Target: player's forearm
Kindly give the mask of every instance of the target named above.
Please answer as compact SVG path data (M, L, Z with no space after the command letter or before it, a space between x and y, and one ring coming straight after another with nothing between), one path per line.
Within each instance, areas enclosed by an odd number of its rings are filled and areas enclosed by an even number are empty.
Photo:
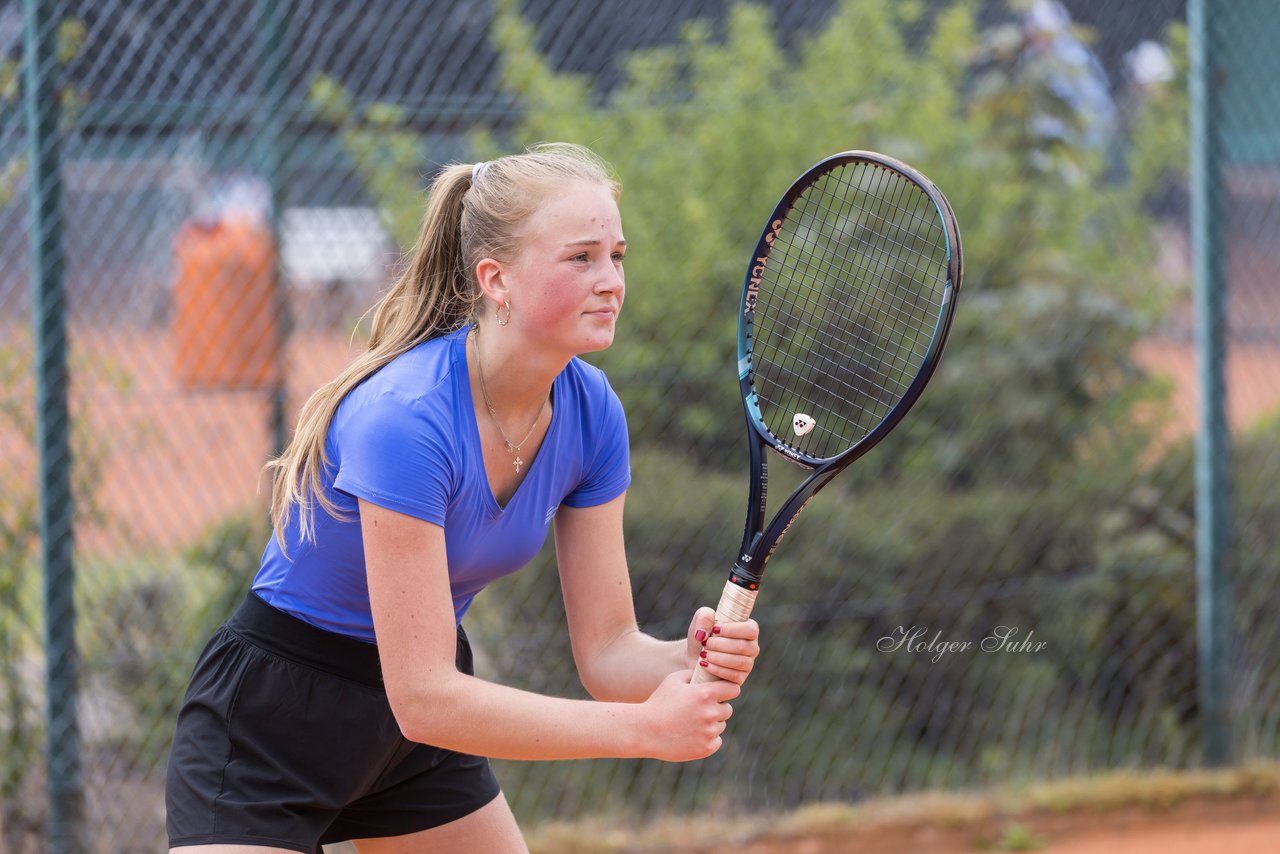
M410 689L391 692L393 709L406 739L461 752L496 758L523 760L550 760L583 758L632 757L646 755L644 717L639 707L620 703L595 702L544 696L454 673Z
M686 641L661 641L636 629L622 634L596 652L590 659L579 662L580 676L589 693L597 700L630 703L642 702L651 695L661 681L674 671L688 668Z

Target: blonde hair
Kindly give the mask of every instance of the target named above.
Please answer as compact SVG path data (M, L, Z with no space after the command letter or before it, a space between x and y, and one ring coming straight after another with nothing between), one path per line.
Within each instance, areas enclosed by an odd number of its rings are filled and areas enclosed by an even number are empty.
M423 342L460 329L472 319L482 296L474 278L477 263L486 257L509 264L519 252L523 224L569 181L583 180L607 186L617 200L621 189L607 165L588 149L563 142L534 146L526 152L475 165L454 164L444 168L432 182L421 230L401 276L371 309L373 317L368 348L334 379L318 389L302 407L293 438L280 456L266 463L272 474L271 515L278 544L284 549L284 531L296 507L303 541L314 540L316 505L335 518L340 512L322 488L328 463L325 447L329 426L340 403L351 390L400 355Z

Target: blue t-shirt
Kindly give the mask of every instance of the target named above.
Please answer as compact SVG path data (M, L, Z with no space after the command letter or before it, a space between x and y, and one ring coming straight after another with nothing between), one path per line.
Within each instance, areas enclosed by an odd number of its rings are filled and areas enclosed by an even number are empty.
M252 589L270 605L326 630L375 642L358 510L357 498L443 526L455 618L460 622L476 593L493 580L516 571L538 554L557 508L601 505L623 494L630 482L628 437L624 411L602 371L575 358L553 382L553 413L547 433L520 486L504 508L498 504L485 474L465 357L467 329L425 342L395 359L346 395L331 421L326 442L329 465L324 476L324 491L346 518L336 519L317 508L314 542L301 543L296 511L284 533L288 558L271 538Z

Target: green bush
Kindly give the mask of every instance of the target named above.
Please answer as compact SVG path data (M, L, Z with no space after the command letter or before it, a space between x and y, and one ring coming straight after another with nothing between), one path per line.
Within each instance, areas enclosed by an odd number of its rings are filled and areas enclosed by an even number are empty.
M219 624L237 607L259 565L261 550L270 535L269 521L263 512L245 511L216 522L182 553L149 560L89 567L79 595L80 629L86 685L128 707L128 714L119 715L113 735L122 756L142 770L155 768L167 752L180 703L197 655Z
M734 728L738 748L724 763L751 761L753 791L798 799L1009 778L1045 768L1186 760L1195 711L1191 553L1141 514L1145 497L1188 482L1186 471L1153 472L1147 465L1168 410L1167 385L1146 375L1131 353L1186 285L1156 278L1157 225L1146 204L1185 163L1185 136L1175 132L1186 106L1181 80L1129 109L1128 133L1109 150L1085 144L1084 121L1051 87L1051 59L1020 54L1007 28L978 31L973 3L957 2L925 18L917 5L842 0L819 31L782 46L763 7L733 4L721 38L704 23L690 24L679 43L632 53L619 86L601 95L585 80L553 70L513 3L501 3L493 37L504 58L504 83L523 103L522 119L509 135L478 137L479 158L548 138L588 143L618 165L626 185L621 206L630 243L627 307L617 343L598 357L626 401L638 451L626 524L639 614L668 626L714 596L739 536L744 467L732 351L739 284L763 217L796 173L831 152L855 147L886 151L916 165L940 185L955 207L965 242L966 282L947 358L922 402L898 431L811 505L771 564L758 615L772 644L741 710L772 723ZM879 654L874 643L905 622L976 642L1006 624L1055 641L1038 656L972 657L927 667L911 657ZM1039 115L1057 116L1068 132L1050 138L1035 131ZM822 784L796 789L797 767Z
M492 26L506 88L523 106L514 128L474 136L477 160L550 139L586 143L617 165L625 184L621 208L629 241L627 306L614 347L592 358L607 370L629 411L635 478L627 504L628 550L639 616L648 628L677 637L696 604L713 603L740 536L745 469L733 347L740 280L764 217L796 174L828 153L853 148L881 150L914 164L938 183L956 209L965 244L966 280L947 356L924 398L900 428L810 505L771 564L757 615L765 627L766 651L725 754L691 769L616 762L556 769L511 766L516 808L533 814L551 809L550 780L569 809L608 808L646 786L680 787L694 809L710 774L736 804L841 797L927 785L963 785L1140 762L1186 763L1196 741L1193 550L1179 532L1191 486L1184 451L1156 441L1170 416L1168 384L1147 375L1131 354L1187 285L1158 278L1156 200L1179 183L1185 160L1185 75L1124 108L1125 124L1104 146L1088 140L1086 120L1053 89L1053 59L1020 50L1016 28L979 29L973 1L924 11L922 4L839 0L821 29L781 44L764 7L736 2L721 32L694 21L677 43L633 52L611 90L553 68L513 0L503 0ZM481 599L470 618L496 676L542 690L580 691L572 674L550 553ZM878 651L875 643L905 623L976 643L1004 624L1051 642L1035 655L968 655L931 664ZM779 461L770 491L797 473ZM1061 133L1040 133L1041 116L1057 118ZM509 639L511 625L526 627L518 644Z

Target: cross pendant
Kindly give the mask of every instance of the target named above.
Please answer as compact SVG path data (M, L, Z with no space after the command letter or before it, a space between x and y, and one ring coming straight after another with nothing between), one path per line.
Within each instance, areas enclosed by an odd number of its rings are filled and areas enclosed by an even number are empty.
M518 454L515 458L514 462L515 472L519 473L524 462Z

